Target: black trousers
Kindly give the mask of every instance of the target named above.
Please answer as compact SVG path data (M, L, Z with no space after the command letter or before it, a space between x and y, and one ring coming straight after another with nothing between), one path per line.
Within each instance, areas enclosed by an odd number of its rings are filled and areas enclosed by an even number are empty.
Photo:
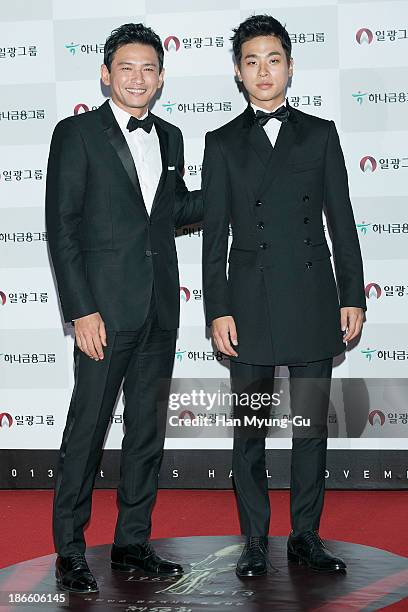
M300 365L289 366L291 415L310 420L310 426L293 427L291 473L291 490L290 503L292 528L295 534L305 531L318 529L324 501L325 477L327 442L327 421L332 369L332 358L326 360ZM233 479L237 502L242 534L249 536L262 536L269 534L270 508L265 459L265 439L267 432L267 426L259 429L242 425L234 428L233 465ZM234 417L238 417L243 424L245 415L253 416L254 412L248 405L247 397L255 393L273 393L274 367L245 364L231 361L231 389L240 398L234 407ZM259 418L270 418L270 408L262 408L254 414Z
M97 362L88 357L75 346L74 351L75 373L75 383L61 446L55 490L53 517L54 538L57 552L63 556L85 551L84 526L90 518L93 486L101 458L106 433L122 381L125 401L124 415L125 433L122 445L118 499L119 511L115 533L115 543L120 546L143 542L151 533L151 514L157 491L158 474L163 452L166 423L168 394L174 359L177 330L163 330L159 328L155 304L153 296L146 322L139 330L132 332L107 332L107 345L104 349L104 359Z

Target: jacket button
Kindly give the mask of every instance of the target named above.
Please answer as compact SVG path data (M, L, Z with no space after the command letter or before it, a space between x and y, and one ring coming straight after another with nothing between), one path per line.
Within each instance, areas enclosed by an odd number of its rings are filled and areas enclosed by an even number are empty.
M258 223L257 226L258 229L263 230L264 228L264 221L263 223L262 221Z
M267 247L267 243L264 242L260 244L260 248L262 249L266 249Z
M305 202L309 201L310 198L309 195L305 194L303 197L303 201Z
M261 206L262 204L263 203L259 200L257 200L255 204L257 207Z
M312 242L310 238L308 238L304 240L304 243L309 246L313 243Z
M304 224L308 224L310 222L310 218L309 217L305 217L304 220Z
M149 257L152 256L152 251L150 250L146 250L145 253L145 255Z
M306 268L308 269L312 268L312 262L308 261L307 263L306 261Z

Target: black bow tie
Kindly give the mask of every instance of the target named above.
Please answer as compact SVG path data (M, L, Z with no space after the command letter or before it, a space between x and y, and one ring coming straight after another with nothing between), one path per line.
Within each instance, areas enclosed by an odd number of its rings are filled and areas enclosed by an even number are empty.
M131 132L138 128L142 128L144 130L148 133L150 133L154 123L152 114L148 113L147 117L142 120L138 119L132 115L127 124L127 129Z
M258 109L255 114L255 121L259 126L263 127L269 120L273 118L283 122L289 121L288 120L290 112L286 105L280 107L275 111L271 113L266 113Z

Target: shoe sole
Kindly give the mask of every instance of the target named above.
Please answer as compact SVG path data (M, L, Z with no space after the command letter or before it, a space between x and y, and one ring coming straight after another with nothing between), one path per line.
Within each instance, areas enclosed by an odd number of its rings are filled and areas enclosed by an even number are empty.
M237 568L235 572L238 577L246 577L253 578L263 576L267 574L267 570L260 572L252 572L242 573L237 570Z
M115 562L111 562L111 568L116 571L127 573L131 573L135 571L141 571L146 575L158 577L162 576L167 577L176 576L174 577L182 576L184 572L180 572L162 573L148 571L142 568L142 567L119 563Z
M70 588L62 584L61 580L57 578L56 580L57 586L59 589L67 592L79 594L84 594L97 593L99 592L99 588L93 589L94 590L89 589L85 590L78 590Z
M298 565L304 565L308 567L314 571L322 573L326 573L345 572L346 568L339 567L333 568L324 569L314 566L306 559L292 552L287 551L287 557L289 561L297 564Z

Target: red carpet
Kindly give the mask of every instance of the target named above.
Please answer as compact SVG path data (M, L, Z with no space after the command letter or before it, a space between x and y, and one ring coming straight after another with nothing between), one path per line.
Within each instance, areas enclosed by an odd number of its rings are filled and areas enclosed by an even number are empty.
M380 548L408 557L408 531L406 524L408 501L407 492L385 491L366 492L358 491L327 491L325 506L320 532L323 538L350 541ZM223 535L240 533L233 493L229 491L183 490L160 490L153 517L153 527L152 538L201 535ZM27 491L0 491L1 543L0 567L54 552L51 525L53 491ZM93 512L92 519L86 533L88 546L112 542L117 511L116 504L116 492L112 490L97 490L94 494ZM284 491L270 491L272 511L270 535L286 535L290 529L289 518L289 491Z

